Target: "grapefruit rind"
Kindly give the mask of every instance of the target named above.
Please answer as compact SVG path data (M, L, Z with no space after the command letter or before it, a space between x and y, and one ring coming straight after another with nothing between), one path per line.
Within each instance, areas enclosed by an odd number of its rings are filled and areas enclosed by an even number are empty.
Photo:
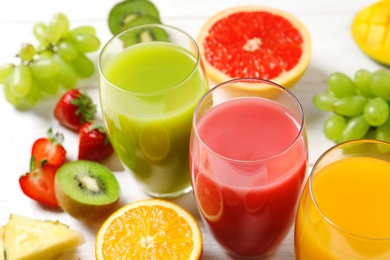
M214 181L211 177L203 173L199 173L196 178L196 184L195 186L197 199L199 206L200 211L205 219L211 222L216 222L221 218L223 210L223 200L221 191L218 185ZM210 206L215 209L215 208L219 208L218 213L210 214L209 210ZM203 185L206 180L208 183L207 185ZM204 204L207 202L208 205Z
M278 84L286 88L290 88L298 82L305 72L310 62L312 47L310 34L309 32L302 22L292 15L284 11L274 8L263 6L239 6L224 10L209 18L203 26L202 26L197 38L200 54L208 76L215 85L232 79L231 77L225 74L213 66L206 58L205 49L204 51L203 42L209 33L209 29L218 21L232 14L242 12L254 12L261 11L268 12L275 15L280 16L289 21L300 33L303 41L302 47L303 53L297 65L293 68L291 70L282 72L278 77L266 79ZM255 91L269 91L268 89L263 87L258 89L253 87L252 83L249 88ZM248 90L248 85L241 85L241 89Z
M355 16L352 22L351 31L354 41L363 52L372 59L379 63L389 66L390 64L390 27L389 23L390 17L390 0L383 0L370 5L359 11Z
M105 238L105 233L111 228L111 224L115 222L124 215L129 216L133 216L130 212L140 207L155 207L166 208L176 213L170 213L171 219L170 220L174 219L175 215L184 220L190 226L191 230L193 244L193 248L190 255L189 260L196 260L201 259L203 251L203 240L201 231L199 226L197 222L193 216L186 210L180 206L172 202L164 200L158 199L145 199L143 200L139 200L128 204L120 208L107 218L100 228L97 234L95 244L95 256L97 260L101 260L105 259L103 253L103 244L107 238ZM116 250L115 255L116 256L112 256L112 259L122 258ZM130 227L126 225L127 226L121 226L126 229L126 232L131 232ZM169 221L166 219L158 219L164 222ZM154 226L158 225L163 223L154 223L153 222ZM175 232L180 232L179 230L175 230ZM126 234L131 236L131 233ZM172 233L172 229L171 231L168 233ZM118 243L116 246L120 246ZM164 242L166 245L167 241Z

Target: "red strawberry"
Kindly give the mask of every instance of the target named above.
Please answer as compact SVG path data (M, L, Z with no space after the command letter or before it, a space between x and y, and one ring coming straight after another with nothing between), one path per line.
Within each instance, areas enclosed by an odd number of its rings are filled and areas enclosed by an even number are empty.
M51 127L47 132L47 137L43 137L36 140L33 144L31 152L33 159L35 162L35 167L37 167L41 161L46 160L48 164L58 167L62 165L65 161L66 157L66 151L62 144L64 137L61 133L57 133L53 135Z
M83 124L87 122L95 119L96 110L96 106L88 95L77 89L71 89L64 93L59 100L55 108L54 113L54 117L64 126L73 131L78 132Z
M54 183L55 177L58 167L50 164L45 160L44 160L39 163L38 167L27 173L19 178L19 183L23 193L32 199L47 206L56 207L58 206L58 202L55 195ZM34 159L32 159L31 166L35 165Z
M80 130L79 135L79 146L78 159L81 160L81 159L93 161L99 161L107 157L113 153L113 148L109 139L106 134L105 128L99 122L93 121L95 122L88 122L84 124Z

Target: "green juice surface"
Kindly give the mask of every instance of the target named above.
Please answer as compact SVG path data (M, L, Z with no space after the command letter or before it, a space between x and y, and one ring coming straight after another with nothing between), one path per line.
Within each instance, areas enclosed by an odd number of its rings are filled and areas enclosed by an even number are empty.
M198 101L208 89L208 85L202 70L192 53L184 49L169 43L153 43L132 46L124 50L111 59L103 69L104 76L100 80L100 96L105 121L110 138L116 152L124 164L132 171L147 193L156 196L168 196L190 188L190 178L188 157L189 141L193 112Z

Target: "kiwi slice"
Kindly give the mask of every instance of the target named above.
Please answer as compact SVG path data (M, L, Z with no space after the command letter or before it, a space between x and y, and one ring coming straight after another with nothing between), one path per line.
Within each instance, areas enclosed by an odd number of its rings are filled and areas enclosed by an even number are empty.
M160 15L158 10L156 6L151 2L147 0L127 0L116 4L111 10L109 14L108 20L108 24L109 28L113 35L117 34L122 30L123 30L126 25L135 19L141 16L150 16L156 18L160 23Z
M152 26L157 23L152 21L154 18L146 16L142 16L137 18L127 25L125 26L129 28L134 26L134 30L126 32L118 36L123 41L124 47L127 47L139 43L143 42L158 41L169 42L169 36L167 32L162 28Z
M55 192L60 207L70 215L77 219L87 223L99 220L108 214L119 199L120 195L120 187L118 182L112 171L102 164L95 162L82 160L69 162L62 165L57 171L55 179Z

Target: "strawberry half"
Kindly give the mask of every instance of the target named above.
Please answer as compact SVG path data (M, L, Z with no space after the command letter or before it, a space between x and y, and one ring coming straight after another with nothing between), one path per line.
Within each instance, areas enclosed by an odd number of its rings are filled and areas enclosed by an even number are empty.
M45 160L40 162L37 167L32 170L19 178L19 183L22 190L25 195L34 200L38 202L47 206L54 207L58 207L58 203L57 199L55 195L55 190L54 185L55 177L58 167L50 164ZM32 157L31 168L35 163Z
M61 133L56 133L54 136L51 127L47 132L47 137L43 137L36 140L33 144L31 152L32 157L35 162L35 169L42 162L40 161L46 160L48 164L58 167L62 165L65 161L66 157L66 151L62 144L64 137Z
M78 132L83 124L87 122L95 119L96 107L91 98L87 94L83 92L78 89L71 89L64 93L59 100L54 110L54 117L58 120L60 124L73 131Z
M78 159L81 160L99 161L107 157L113 153L113 148L109 139L107 136L105 128L99 122L93 121L95 122L88 122L84 124L80 130L79 135L79 146Z

